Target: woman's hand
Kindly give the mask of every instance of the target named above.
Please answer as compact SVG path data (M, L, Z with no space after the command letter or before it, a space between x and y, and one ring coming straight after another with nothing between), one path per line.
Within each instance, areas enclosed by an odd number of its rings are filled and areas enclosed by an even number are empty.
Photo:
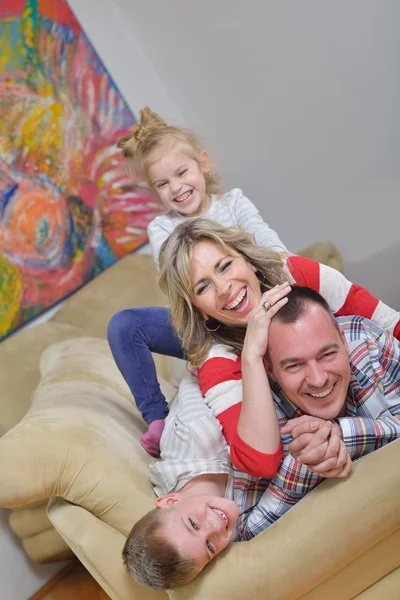
M253 360L259 358L264 358L268 345L268 337L269 327L271 320L282 307L286 304L288 300L286 296L291 290L289 283L285 282L264 293L258 305L250 312L242 354L242 360Z
M270 290L263 294L260 301L250 314L241 359L243 390L243 396L237 431L241 440L258 452L264 454L263 464L257 476L271 477L275 475L282 453L279 426L268 379L263 359L268 346L268 330L271 319L287 301L286 296L291 289L287 282ZM267 307L262 306L267 302ZM278 463L275 462L278 455Z

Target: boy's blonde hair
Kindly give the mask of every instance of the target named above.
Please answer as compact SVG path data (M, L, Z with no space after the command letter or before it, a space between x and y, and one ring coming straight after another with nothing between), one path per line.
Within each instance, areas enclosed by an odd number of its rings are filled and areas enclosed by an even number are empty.
M194 305L194 296L191 281L191 261L194 247L200 242L206 240L212 242L222 248L229 255L242 257L255 268L257 276L260 280L260 288L262 293L288 280L280 254L256 245L253 238L239 227L224 227L209 219L197 218L186 220L178 225L167 240L162 245L159 258L160 264L159 285L168 298L170 306L171 320L186 352L187 358L194 367L200 367L213 343L217 342L230 345L238 354L242 351L246 329L242 326L227 326L213 319L208 323L209 329L201 313Z
M154 160L154 151L162 149L168 152L172 146L178 145L191 158L201 166L201 154L204 150L198 138L190 131L184 128L169 125L157 114L151 111L149 107L145 107L140 112L140 122L132 129L131 133L120 138L117 143L128 163L128 169L132 177L140 184L140 178L144 175L147 185L152 185L148 174L148 170ZM215 173L204 173L207 194L221 194L220 179ZM153 161L150 160L153 154Z

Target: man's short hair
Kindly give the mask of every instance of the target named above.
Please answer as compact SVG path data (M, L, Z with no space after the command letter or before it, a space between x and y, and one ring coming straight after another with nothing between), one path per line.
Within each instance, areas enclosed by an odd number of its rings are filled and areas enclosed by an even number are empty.
M289 293L287 297L288 301L277 313L273 318L285 324L290 324L296 322L307 310L309 306L314 304L321 306L330 316L335 326L339 332L339 327L335 318L329 305L323 296L313 289L308 287L295 285Z
M193 560L183 556L170 542L163 538L162 533L163 525L169 514L170 508L156 509L149 512L136 523L132 529L124 546L122 554L125 565L129 573L141 584L154 589L170 589L188 582L197 574L196 566Z
M294 285L288 295L288 302L274 315L273 320L276 320L284 324L290 324L295 322L306 313L307 309L311 305L319 305L327 312L339 334L340 334L340 329L329 305L322 295L311 288L303 286L298 286ZM272 369L272 362L269 354L269 350L268 348L265 358Z

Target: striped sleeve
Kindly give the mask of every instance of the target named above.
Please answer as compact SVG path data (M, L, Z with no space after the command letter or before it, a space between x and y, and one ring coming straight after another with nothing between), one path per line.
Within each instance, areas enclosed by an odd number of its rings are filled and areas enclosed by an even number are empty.
M282 443L275 453L267 454L258 451L242 440L237 431L241 408L242 398L242 379L240 358L235 355L222 345L217 345L212 349L208 358L200 368L198 374L200 388L207 404L221 424L225 438L230 446L231 460L234 467L256 477L273 477L277 471L282 458L283 448Z
M161 459L150 465L150 478L154 486L157 496L163 495L179 490L189 481L195 477L210 473L224 473L229 475L231 471L231 463L227 444L221 430L221 425L205 404L196 377L189 376L182 380L177 395L170 405L170 412L166 419L163 434L160 441L161 451Z
M337 270L304 257L298 256L290 256L286 262L297 285L307 286L319 292L327 301L331 309L336 317L340 316L357 315L365 317L371 320L394 335L398 339L400 339L400 313L391 308L372 295L364 288L349 281Z
M258 210L252 202L243 194L242 190L235 188L228 194L229 198L228 201L231 205L230 207L236 218L238 225L247 232L253 235L257 244L266 248L269 248L279 253L288 251L276 232L264 221Z

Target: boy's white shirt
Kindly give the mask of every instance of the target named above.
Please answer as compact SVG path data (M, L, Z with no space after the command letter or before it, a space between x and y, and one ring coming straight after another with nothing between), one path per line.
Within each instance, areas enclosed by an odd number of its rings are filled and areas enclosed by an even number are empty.
M188 376L183 379L176 395L170 405L170 410L165 422L165 427L160 441L161 459L150 465L150 478L157 496L179 491L187 483L196 476L214 473L229 475L226 493L226 497L232 498L233 493L232 474L229 447L223 435L220 423L205 403L196 377Z

